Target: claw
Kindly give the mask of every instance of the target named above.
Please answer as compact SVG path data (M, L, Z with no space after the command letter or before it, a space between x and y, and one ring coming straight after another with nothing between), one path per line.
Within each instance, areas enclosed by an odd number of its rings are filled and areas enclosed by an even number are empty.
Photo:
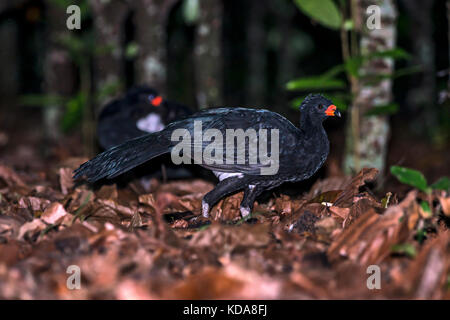
M203 217L208 218L209 216L209 204L203 201L202 202L202 213Z
M247 207L240 207L240 211L243 218L245 218L249 216L251 212L251 209Z

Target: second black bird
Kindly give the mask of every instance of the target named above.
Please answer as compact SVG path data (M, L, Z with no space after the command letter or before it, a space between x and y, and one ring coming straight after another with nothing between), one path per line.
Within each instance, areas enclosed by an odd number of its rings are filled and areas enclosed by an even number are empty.
M115 99L103 107L98 118L97 127L98 140L102 148L107 149L120 144L128 140L150 133L156 132L164 129L167 124L193 114L186 106L170 101L163 99L156 90L147 86L138 86L130 89L123 97Z
M192 114L189 108L178 103L164 99L156 90L147 86L137 86L128 90L124 96L113 100L104 106L98 118L97 125L97 133L100 146L104 149L108 149L123 143L128 140L142 136L146 134L161 131L168 124ZM163 159L151 162L152 170L148 170L146 166L146 176L157 177L162 177L170 179L179 179L192 177L192 171L179 167L169 163L170 159ZM148 180L143 180L146 185Z

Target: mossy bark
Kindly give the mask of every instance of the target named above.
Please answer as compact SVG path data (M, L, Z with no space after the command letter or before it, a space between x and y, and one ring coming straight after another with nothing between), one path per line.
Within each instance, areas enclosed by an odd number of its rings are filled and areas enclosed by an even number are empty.
M96 44L100 51L95 57L94 75L96 80L97 92L107 87L111 87L122 88L124 84L122 80L124 71L123 68L123 58L124 22L129 11L128 5L121 1L112 1L94 0L90 2L93 13L93 18ZM99 106L104 105L111 97L105 95L101 101L99 101Z
M69 53L60 43L60 38L64 33L68 31L65 18L67 15L63 7L53 5L49 0L47 6L47 22L46 37L48 41L44 61L44 89L45 93L50 95L67 96L73 93L75 73ZM63 105L46 106L43 110L43 118L45 134L45 138L50 141L57 141L61 137L60 120L63 110Z
M136 30L136 42L139 43L139 51L136 66L137 83L146 84L157 88L162 94L166 94L167 78L166 60L167 52L166 47L167 37L166 32L168 16L172 8L176 2L175 0L137 0L132 2L134 13L134 22Z
M389 124L388 117L384 115L367 117L365 114L372 109L392 102L392 79L375 80L377 76L391 74L394 69L394 61L390 58L377 58L369 60L363 64L359 71L360 75L352 107L351 116L348 127L347 140L344 168L347 173L356 172L365 167L374 167L383 172L385 168L385 162L388 144L389 132ZM359 49L362 55L367 55L371 53L388 50L395 47L396 37L396 23L397 11L393 0L376 1L372 0L357 0L355 8L360 22L356 21L355 27L361 31L361 37L359 43ZM381 29L368 30L366 23L368 17L367 8L371 5L378 5L381 10Z

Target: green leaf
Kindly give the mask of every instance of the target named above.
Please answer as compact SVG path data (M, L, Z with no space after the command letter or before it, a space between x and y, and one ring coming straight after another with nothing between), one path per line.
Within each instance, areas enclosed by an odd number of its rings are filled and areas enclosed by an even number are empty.
M65 114L63 115L62 122L62 128L64 131L68 131L74 127L81 122L83 114L83 110L85 106L87 100L85 94L80 93L71 99L67 102Z
M427 186L427 182L425 178L422 173L416 170L398 166L391 166L390 170L393 175L401 182L407 184L427 193L431 192Z
M429 205L428 202L424 201L420 201L422 202L420 204L424 212L431 213L431 210Z
M415 247L411 244L406 243L404 244L397 244L392 246L391 248L391 252L399 254L403 254L413 258L416 256L416 251Z
M449 191L450 189L450 179L447 177L443 177L439 179L431 185L431 188L437 190Z
M138 44L135 42L129 42L126 46L125 53L125 57L130 60L136 58L139 51L139 44Z
M424 243L423 242L427 237L427 231L423 229L418 229L420 230L417 230L415 237L420 244Z
M370 59L373 58L391 58L395 60L399 60L404 59L402 60L407 60L411 59L411 55L403 49L401 48L394 48L392 49L375 52L370 54L368 58Z
M337 79L334 77L346 70L346 66L344 64L340 64L333 67L322 74L317 76L312 76L295 79L290 81L285 85L288 90L294 90L329 89L337 89L345 87L345 82L339 79Z
M376 106L373 107L365 113L365 116L371 116L382 115L393 114L397 112L398 110L398 105L395 103L391 103L391 104Z
M411 67L403 68L399 69L392 73L385 73L381 74L371 75L371 79L366 80L366 85L374 85L385 79L395 79L413 74L419 73L423 70L421 66L413 66Z
M289 81L285 87L289 90L306 90L329 89L339 89L345 87L345 82L341 80L337 79L329 79L325 77L321 76L312 76Z
M345 66L348 73L355 77L359 77L359 71L363 63L364 63L372 59L387 58L391 58L395 60L403 59L407 60L411 58L410 54L404 50L399 48L392 49L370 53L368 54L355 56L350 58L345 61ZM417 72L417 68L407 68L401 69L391 74L375 75L380 78L381 80L387 78L393 78Z
M341 15L335 3L331 0L294 0L294 2L301 11L324 26L333 29L339 29L342 23Z
M351 19L347 20L344 22L344 26L343 26L346 31L349 31L354 29L354 24L353 20L349 20Z
M358 77L359 75L359 70L364 60L361 56L358 56L347 59L345 62L345 67L348 73L353 76Z

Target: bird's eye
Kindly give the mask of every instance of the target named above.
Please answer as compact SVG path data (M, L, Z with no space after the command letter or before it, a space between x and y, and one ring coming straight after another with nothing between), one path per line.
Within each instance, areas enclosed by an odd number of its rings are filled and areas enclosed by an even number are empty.
M322 110L323 109L323 105L321 104L319 104L318 107L319 110Z

